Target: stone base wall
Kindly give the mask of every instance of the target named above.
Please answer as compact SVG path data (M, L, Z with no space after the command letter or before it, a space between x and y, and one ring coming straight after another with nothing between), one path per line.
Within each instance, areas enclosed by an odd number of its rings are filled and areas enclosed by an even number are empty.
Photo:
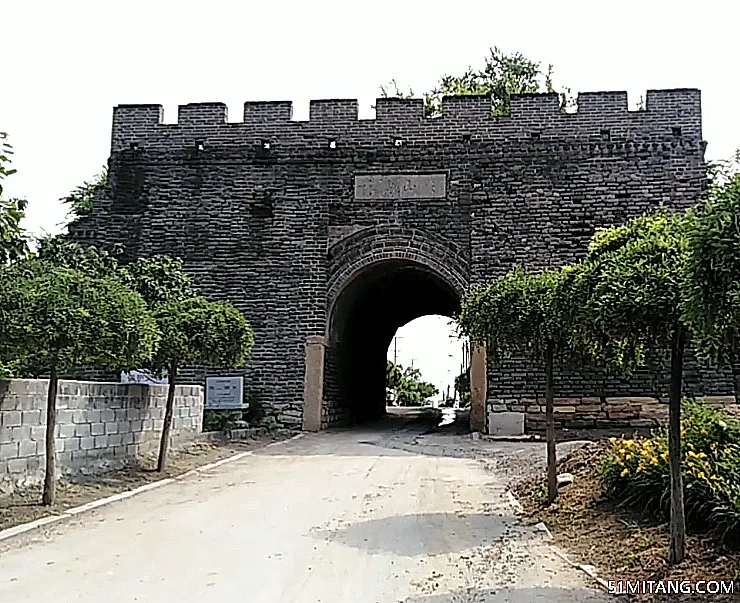
M556 428L586 429L591 428L648 428L657 427L668 420L668 406L667 399L661 400L651 397L582 397L580 398L554 398L554 416ZM545 399L532 399L510 400L488 398L487 403L488 431L490 432L498 414L507 413L524 413L526 431L538 431L546 429ZM737 406L735 396L707 396L697 399L710 406L721 408Z
M98 469L107 464L123 465L158 449L166 402L167 386L73 381L60 381L58 390L56 436L57 460L60 475ZM0 381L0 490L7 491L42 481L45 467L46 400L48 379ZM183 385L176 388L171 443L178 444L193 439L202 431L204 392L201 386Z

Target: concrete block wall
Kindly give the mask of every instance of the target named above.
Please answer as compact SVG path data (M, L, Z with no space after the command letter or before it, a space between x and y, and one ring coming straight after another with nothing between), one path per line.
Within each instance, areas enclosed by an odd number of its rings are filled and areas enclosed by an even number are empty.
M168 386L74 381L60 381L58 390L56 435L57 461L60 475L99 469L104 465L126 464L149 452L157 450L163 421ZM42 481L45 467L46 398L49 380L22 380L0 381L0 490L5 491ZM202 431L204 396L203 388L195 385L183 385L176 388L172 435L172 442L178 444L193 438Z

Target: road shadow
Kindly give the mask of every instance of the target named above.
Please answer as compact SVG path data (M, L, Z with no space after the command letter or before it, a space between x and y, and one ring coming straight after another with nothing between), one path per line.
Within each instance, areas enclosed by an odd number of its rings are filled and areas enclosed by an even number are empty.
M452 593L413 597L404 599L401 603L604 603L611 600L606 594L598 591L581 588L573 589L546 587L535 587L531 588L511 589L462 590Z
M518 527L516 518L511 515L436 513L400 515L354 523L337 529L316 530L311 534L315 537L372 553L391 553L399 556L414 557L424 555L433 555L459 553L483 546L507 536L519 539L531 537L531 532Z

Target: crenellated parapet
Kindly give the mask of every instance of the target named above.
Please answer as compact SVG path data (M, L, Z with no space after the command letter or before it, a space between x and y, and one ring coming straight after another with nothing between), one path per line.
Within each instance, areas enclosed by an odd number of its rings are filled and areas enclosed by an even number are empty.
M490 99L484 96L444 97L442 117L424 118L423 101L419 99L382 98L376 101L376 119L358 119L358 100L311 100L308 121L292 121L292 101L245 102L241 122L228 122L226 105L222 103L199 103L179 106L177 124L164 124L161 105L120 105L113 110L112 151L134 148L171 149L195 145L248 146L268 141L277 147L314 148L333 142L333 147L357 145L412 145L451 141L462 135L473 141L495 142L522 139L566 140L571 139L654 140L659 141L677 137L701 141L701 91L694 89L648 90L644 110L629 111L626 92L590 92L578 94L576 112L562 113L558 94L532 94L511 96L511 115L495 117L491 115Z

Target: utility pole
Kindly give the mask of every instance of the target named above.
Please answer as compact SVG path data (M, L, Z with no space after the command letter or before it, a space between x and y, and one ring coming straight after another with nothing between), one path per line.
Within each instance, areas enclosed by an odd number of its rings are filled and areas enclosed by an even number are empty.
M393 340L394 348L393 361L394 365L397 365L397 340L404 337L394 336Z

